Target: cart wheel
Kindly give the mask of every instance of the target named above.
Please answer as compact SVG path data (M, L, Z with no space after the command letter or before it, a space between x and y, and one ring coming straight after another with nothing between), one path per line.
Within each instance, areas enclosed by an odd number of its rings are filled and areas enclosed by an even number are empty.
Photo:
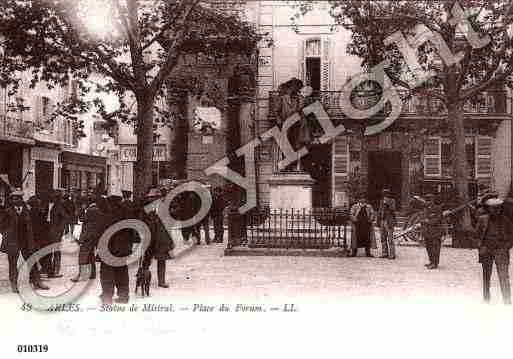
M422 216L422 212L417 212L408 217L408 218L403 228L403 230L409 227L413 226L421 222ZM410 232L404 236L408 241L412 241L420 243L423 243L423 238L421 233L421 229L420 228Z

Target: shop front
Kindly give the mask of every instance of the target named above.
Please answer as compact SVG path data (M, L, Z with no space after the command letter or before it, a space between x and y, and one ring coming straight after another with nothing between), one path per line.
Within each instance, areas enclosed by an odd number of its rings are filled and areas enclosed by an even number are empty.
M105 157L95 156L80 153L68 152L61 152L60 161L62 165L61 178L61 187L69 189L92 190L98 189L102 192L106 190L106 183L107 161Z
M137 158L137 144L119 144L119 160L121 164L121 189L124 190L133 192L134 183L135 165ZM170 171L167 153L168 152L167 145L162 143L160 144L155 144L153 150L152 177L152 186L159 186L162 180L168 179Z

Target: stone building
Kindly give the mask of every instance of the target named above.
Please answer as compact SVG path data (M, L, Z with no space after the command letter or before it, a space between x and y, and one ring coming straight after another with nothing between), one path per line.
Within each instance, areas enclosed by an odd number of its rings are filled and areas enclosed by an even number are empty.
M292 2L280 1L220 1L219 4L252 22L265 37L258 49L258 59L256 66L233 59L206 59L199 57L185 57L168 83L168 105L175 115L185 117L184 127L170 131L169 156L178 156L172 144L177 131L187 132L187 151L178 155L186 158L187 167L185 176L190 179L206 180L216 184L227 183L221 176L206 176L205 170L240 146L261 135L274 126L276 118L273 107L280 85L293 78L298 78L313 89L313 98L321 103L333 123L339 123L346 118L340 103L343 87L349 79L362 71L360 59L348 54L346 48L351 35L347 30L332 23L327 2L318 2L314 10L293 24L291 19L297 11ZM383 188L390 188L403 208L413 194L421 194L430 191L449 193L452 185L450 139L444 110L437 101L423 97L417 97L404 102L401 114L393 124L384 130L362 138L356 133L347 131L325 144L314 144L310 148L303 177L287 175L278 170L274 139L269 139L256 148L256 171L245 175L256 178L258 206L266 206L285 201L283 194L288 187L299 198L297 189L312 186L305 194L312 207L328 207L350 204L358 193L365 193L375 204ZM504 197L509 190L511 179L511 99L506 89L499 86L484 93L480 105L465 105L467 155L471 196L475 194L479 183L488 184ZM220 110L220 128L210 134L195 129L196 109L211 106ZM362 89L353 99L355 106L366 106L373 102L376 90L371 87ZM247 86L233 86L237 64L249 67L256 76L246 75ZM191 79L199 80L199 87L191 88ZM175 165L170 161L169 168L172 178ZM384 121L378 113L372 121ZM273 46L268 47L268 40L272 40Z
M356 133L342 133L329 143L311 146L309 157L314 166L308 171L313 180L312 200L313 207L328 207L336 205L347 205L358 192L365 192L371 201L375 204L383 188L390 188L400 205L407 204L411 194L421 194L428 191L448 192L451 186L451 159L449 130L445 121L446 115L437 100L417 97L404 102L400 117L387 129L363 139ZM361 72L360 60L348 54L346 48L351 34L344 28L332 25L327 3L319 2L313 11L302 17L293 25L291 19L297 10L287 2L273 1L260 1L255 6L257 23L260 31L271 36L274 44L272 48L263 47L259 49L258 84L256 122L256 132L261 134L273 125L276 115L272 109L273 100L277 97L279 85L292 78L298 78L313 88L315 99L320 101L333 123L339 122L345 117L340 102L342 86L353 76ZM505 87L497 87L484 93L480 105L465 105L467 156L469 167L470 194L475 194L479 183L488 184L503 196L508 193L511 180L511 100ZM264 206L273 202L271 193L276 181L283 183L287 179L277 170L276 159L272 151L272 145L269 140L265 145L259 147L257 158L257 175L259 205ZM368 88L354 98L364 106L372 100L374 89ZM377 115L375 121L384 120Z
M76 96L75 84L71 77L68 86L48 89L44 83L37 84L35 88L30 88L30 74L21 74L21 82L20 91L15 95L9 97L9 89L0 89L0 172L2 180L0 186L0 196L3 200L11 187L24 189L26 199L35 194L46 200L55 188L78 189L89 189L101 187L108 191L112 191L118 182L116 170L119 166L116 156L116 145L92 114L84 114L81 119L84 125L82 136L78 130L78 122L61 116L53 117L56 105L71 96ZM16 103L26 108L22 112L19 107L13 107ZM107 189L107 184L114 184Z

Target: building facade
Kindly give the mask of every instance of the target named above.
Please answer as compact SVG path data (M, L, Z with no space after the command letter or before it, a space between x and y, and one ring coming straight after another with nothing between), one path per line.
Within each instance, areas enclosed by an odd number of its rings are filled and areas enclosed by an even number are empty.
M2 180L0 186L0 197L3 201L8 192L13 188L23 188L26 199L36 194L44 200L48 199L54 189L60 188L85 190L103 188L108 191L115 190L118 182L115 170L120 168L116 146L101 125L101 121L96 120L92 114L85 114L81 117L84 127L82 135L78 130L78 121L60 116L52 118L57 104L76 94L74 82L70 79L68 86L50 89L43 83L37 84L35 88L30 88L30 74L20 74L21 82L20 90L14 96L9 96L9 89L0 89L0 173ZM106 182L116 184L110 188L106 187ZM108 175L109 165L115 169Z
M415 97L404 102L401 114L393 125L378 133L362 138L359 134L346 131L328 143L311 145L305 160L305 169L314 181L311 202L313 207L327 207L347 205L359 194L365 194L375 205L383 188L390 188L401 207L405 208L412 195L434 191L449 195L452 190L452 165L451 142L446 111L437 100L424 97ZM258 49L255 94L226 93L227 99L237 98L237 116L230 116L230 101L219 107L223 114L223 129L236 119L243 145L275 125L276 117L272 106L278 96L280 85L293 78L297 78L313 89L313 98L320 102L334 124L347 120L341 105L342 89L349 79L362 72L361 59L346 53L352 33L340 26L335 26L329 13L329 3L320 1L316 3L313 10L293 23L292 19L298 11L293 2L281 1L219 1L224 5L255 24L264 38ZM512 172L511 157L512 152L511 103L510 92L503 86L497 86L482 94L480 103L464 105L469 188L471 196L475 195L479 184L486 184L504 196L509 192ZM226 155L230 134L226 131L220 131L217 138L207 138L189 129L188 164L188 177L192 179L205 178L204 170ZM245 175L256 177L258 206L270 206L273 178L281 174L278 170L275 141L271 139L258 146L256 156L256 172ZM354 107L369 105L375 96L375 91L369 87L353 98ZM194 103L188 99L188 118L192 126ZM371 121L382 121L384 117L378 114ZM272 41L273 46L268 47L268 40ZM195 72L201 66L194 64ZM230 78L226 72L223 79Z
M400 117L386 130L363 139L356 133L342 133L328 144L311 146L308 160L310 167L308 171L315 182L313 186L312 203L314 207L325 207L345 205L354 200L357 193L365 193L372 203L376 203L383 188L390 188L400 205L407 204L411 195L430 191L451 192L452 174L449 129L446 122L446 113L438 101L427 98L417 97L404 102ZM348 54L346 49L351 34L345 29L330 23L329 4L319 2L313 11L302 17L294 25L290 19L298 11L287 2L271 1L262 1L257 4L257 23L260 31L271 36L275 46L259 48L258 88L257 95L256 131L261 134L274 125L273 101L278 95L279 85L292 78L298 78L313 88L315 100L320 101L332 121L336 123L344 118L344 112L340 104L341 90L348 79L362 71L359 59ZM487 184L504 196L509 192L511 180L511 100L506 88L497 86L483 94L481 105L466 104L465 109L466 145L469 171L470 193L475 194L479 183ZM259 205L264 206L270 203L270 190L269 179L277 173L276 158L272 153L272 143L260 146L257 158L257 174ZM371 101L372 93L372 89L357 99L361 102Z

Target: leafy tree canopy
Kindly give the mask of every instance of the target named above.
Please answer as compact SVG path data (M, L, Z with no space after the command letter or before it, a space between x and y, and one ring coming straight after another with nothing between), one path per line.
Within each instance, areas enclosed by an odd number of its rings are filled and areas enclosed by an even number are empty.
M39 81L44 81L49 87L67 85L70 73L78 82L81 95L91 92L116 94L121 101L119 110L108 113L100 97L85 103L82 95L69 103L61 104L57 113L62 115L76 111L82 112L94 105L104 119L129 121L133 119L134 103L146 98L162 103L158 98L163 96L165 80L173 71L182 55L194 53L212 57L218 57L234 54L251 55L260 39L253 25L218 11L209 1L183 0L3 0L0 13L0 35L2 39L3 55L0 59L0 86L8 86L15 91L19 82L19 71L31 71L33 88ZM167 115L161 106L157 106L156 118ZM100 74L103 81L94 81L92 74ZM135 97L135 101L125 101L127 94Z

